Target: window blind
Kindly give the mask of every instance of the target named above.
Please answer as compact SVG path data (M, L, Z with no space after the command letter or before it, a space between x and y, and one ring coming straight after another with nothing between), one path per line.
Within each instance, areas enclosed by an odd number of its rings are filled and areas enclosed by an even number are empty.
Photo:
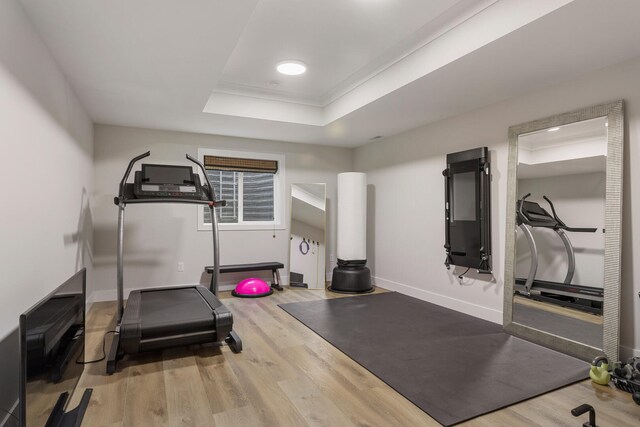
M275 160L270 160L252 159L228 157L216 156L212 156L204 155L204 164L206 169L226 171L243 172L268 173L275 174L278 170L278 162Z

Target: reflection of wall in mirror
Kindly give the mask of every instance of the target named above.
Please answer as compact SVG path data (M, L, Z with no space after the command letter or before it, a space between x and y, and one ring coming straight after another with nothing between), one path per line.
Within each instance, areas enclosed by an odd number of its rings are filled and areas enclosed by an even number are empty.
M325 248L324 237L325 231L295 220L291 221L291 242L290 271L296 273L303 274L304 283L310 288L324 288L324 282ZM301 252L300 247L303 237L309 244L309 249L306 255ZM307 246L302 246L305 251Z
M572 283L580 285L602 287L604 278L604 224L605 202L605 172L590 173L518 180L518 197L531 193L528 200L537 202L552 215L551 209L542 196L546 195L554 204L558 216L570 227L598 227L597 231L592 233L566 232L575 250L576 269ZM567 254L561 239L552 229L534 228L532 230L538 249L539 263L536 278L549 281L562 282L567 272ZM516 277L521 278L527 277L530 265L530 254L526 239L522 232L517 232L516 237Z

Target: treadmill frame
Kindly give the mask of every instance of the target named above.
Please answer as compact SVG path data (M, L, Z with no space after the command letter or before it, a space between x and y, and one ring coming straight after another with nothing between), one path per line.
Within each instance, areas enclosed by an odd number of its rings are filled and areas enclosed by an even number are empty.
M526 279L514 278L514 291L526 297L597 314L603 314L601 306L604 300L604 289L590 286L571 284L575 271L575 251L565 230L579 232L595 232L597 228L582 228L568 227L557 215L553 204L546 196L542 197L549 203L553 213L553 218L548 212L542 208L543 213L550 217L548 222L532 221L523 211L524 203L536 203L524 201L530 196L530 192L519 200L516 209L517 224L524 234L528 244L531 256L530 270ZM561 239L567 253L567 272L563 282L553 282L536 279L538 264L538 250L531 228L541 227L553 230ZM553 295L575 298L579 301L573 302L554 298L547 295ZM532 293L532 289L539 293Z
M167 347L167 342L163 345L161 340L156 339L156 345L144 344L142 340L137 347L127 344L125 350L120 347L121 338L126 339L131 337L121 337L121 328L125 312L124 301L124 213L127 204L154 203L174 203L208 205L211 211L212 225L213 260L212 277L209 290L216 298L218 293L218 281L220 272L219 263L219 244L218 219L215 207L227 205L224 200L215 201L215 192L207 175L203 164L188 154L186 158L197 165L204 175L206 186L202 186L202 193L200 199L179 198L175 197L137 198L134 192L134 183L126 183L136 162L150 156L151 152L147 151L131 160L119 185L119 195L113 199L118 208L117 259L117 324L116 329L107 360L107 375L115 372L117 362L124 354ZM202 290L207 290L202 286L194 286L211 308L215 318L216 330L216 338L222 337L229 345L234 352L242 351L242 342L236 333L231 329L233 321L231 313L219 300L206 297ZM132 304L137 305L139 311L142 292L150 291L174 289L185 287L162 287L132 291L127 305ZM176 345L187 344L193 344L186 335L170 341ZM218 332L218 326L221 332L228 331L223 336Z

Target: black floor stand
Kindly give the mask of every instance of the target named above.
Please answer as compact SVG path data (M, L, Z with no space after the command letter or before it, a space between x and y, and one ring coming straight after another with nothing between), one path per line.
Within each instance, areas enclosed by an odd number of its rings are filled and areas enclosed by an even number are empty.
M93 389L91 388L86 388L79 404L75 409L65 413L63 409L70 396L68 392L62 393L59 397L54 408L45 425L45 427L80 427L85 413L88 406Z
M338 260L338 266L333 269L332 282L328 289L332 292L354 294L369 293L374 291L371 281L371 274L369 268L365 266L366 261L346 261Z

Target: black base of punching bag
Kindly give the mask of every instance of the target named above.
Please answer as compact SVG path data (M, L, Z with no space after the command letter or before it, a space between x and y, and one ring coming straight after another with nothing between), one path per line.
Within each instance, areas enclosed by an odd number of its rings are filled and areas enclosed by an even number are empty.
M365 266L367 260L361 261L348 261L338 260L338 266L333 269L332 282L328 289L331 291L339 293L368 293L374 291L371 281L371 276L369 268Z

